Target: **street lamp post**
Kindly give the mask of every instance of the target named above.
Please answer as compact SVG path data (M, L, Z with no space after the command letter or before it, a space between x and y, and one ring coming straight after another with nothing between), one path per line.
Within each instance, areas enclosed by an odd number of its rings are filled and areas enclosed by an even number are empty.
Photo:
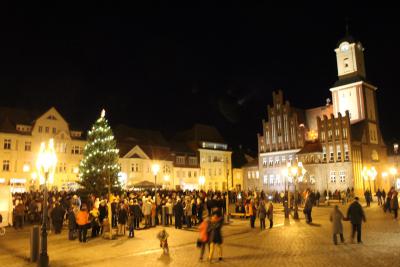
M288 170L287 171L288 178L292 178L291 179L294 185L294 211L293 218L297 220L298 218L299 220L298 209L298 202L297 185L298 181L302 181L306 171L303 166L302 162L297 162L297 166L291 166L290 162L287 166Z
M154 190L155 194L155 195L154 199L156 208L156 214L157 212L157 207L158 209L157 204L157 175L160 169L160 165L156 163L155 162L152 166L152 171L154 175L154 179L155 191Z
M226 188L226 200L225 198L226 206L226 223L229 223L229 188L228 190L229 186L229 169L227 168L226 172L227 176L226 174L227 179Z
M289 175L290 163L288 161L287 165L287 168L283 169L282 173L285 178L285 186L284 184L285 194L284 194L286 197L286 191L287 193L287 200L283 202L285 203L284 204L285 218L289 218L289 205L290 201L289 188L289 183L288 179Z
M202 174L199 178L200 189L203 190L204 190L205 178Z
M54 142L51 138L46 149L46 145L43 141L40 147L36 165L38 173L40 178L40 182L44 187L43 191L44 195L43 211L43 215L41 231L42 236L41 243L41 251L39 256L38 267L47 267L49 264L49 258L47 252L47 227L48 207L47 202L48 196L47 183L52 183L57 162L56 154L54 148Z

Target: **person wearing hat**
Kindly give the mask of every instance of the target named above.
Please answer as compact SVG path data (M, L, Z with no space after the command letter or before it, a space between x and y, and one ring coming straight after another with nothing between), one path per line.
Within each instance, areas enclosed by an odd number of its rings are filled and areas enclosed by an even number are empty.
M351 223L352 227L352 232L351 239L353 243L355 232L357 232L357 241L358 243L362 243L361 238L361 227L362 221L366 222L366 218L363 210L362 207L359 202L359 198L357 197L356 196L353 202L349 207L347 213L347 219L349 219Z

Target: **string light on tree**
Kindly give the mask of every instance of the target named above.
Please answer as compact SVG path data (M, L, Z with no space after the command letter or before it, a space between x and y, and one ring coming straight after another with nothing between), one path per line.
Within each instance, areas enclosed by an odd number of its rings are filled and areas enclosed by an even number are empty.
M111 129L108 125L108 122L105 117L105 111L103 108L100 118L98 118L88 133L87 140L87 144L84 149L83 158L79 166L80 170L80 177L81 181L79 182L86 192L95 194L96 196L105 195L108 191L109 184L112 186L111 191L120 191L120 185L118 181L118 174L120 170L118 163L119 151L116 147L116 143Z

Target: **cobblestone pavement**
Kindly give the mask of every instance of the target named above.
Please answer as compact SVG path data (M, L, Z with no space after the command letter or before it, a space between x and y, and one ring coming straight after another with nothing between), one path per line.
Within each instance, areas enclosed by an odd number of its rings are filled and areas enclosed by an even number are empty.
M383 213L379 207L373 206L365 209L367 218L367 223L363 225L363 244L350 244L350 226L348 222L344 222L344 227L346 242L336 246L332 245L331 228L329 220L329 213L332 207L321 207L313 209L313 225L306 224L300 211L300 221L289 220L285 222L282 210L276 209L274 216L275 224L274 228L261 231L257 228L250 230L248 221L237 219L223 229L224 240L223 249L224 258L222 262L215 260L210 264L214 266L272 266L400 266L400 231L399 222L392 219L391 215ZM68 241L65 230L61 235L49 235L49 252L51 267L66 266L128 266L136 264L143 266L207 266L211 263L198 261L199 251L194 245L198 234L196 230L177 230L171 227L166 229L169 233L170 257L162 256L156 234L161 228L146 230L136 231L134 240L125 237L110 241L99 238L90 240L87 244L82 244L77 241ZM8 229L6 236L0 237L0 266L36 266L29 262L29 228L20 231Z

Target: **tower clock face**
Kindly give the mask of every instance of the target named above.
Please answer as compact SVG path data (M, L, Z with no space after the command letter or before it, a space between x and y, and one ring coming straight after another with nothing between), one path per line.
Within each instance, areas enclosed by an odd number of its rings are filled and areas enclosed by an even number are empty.
M349 44L347 43L343 43L341 46L341 51L344 52L349 50Z

